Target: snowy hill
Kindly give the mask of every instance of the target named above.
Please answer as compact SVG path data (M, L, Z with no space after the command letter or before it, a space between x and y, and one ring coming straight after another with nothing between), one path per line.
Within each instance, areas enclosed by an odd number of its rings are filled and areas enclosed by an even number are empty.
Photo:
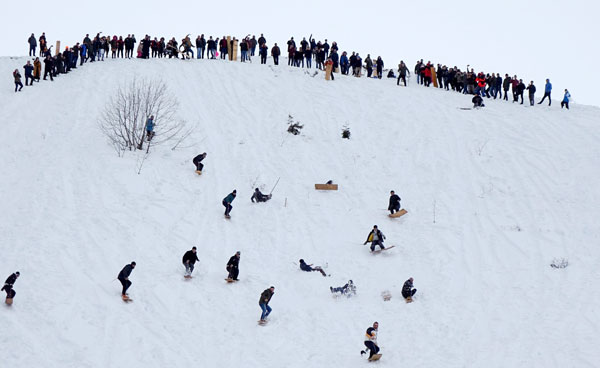
M486 109L466 111L457 108L471 105L469 96L414 86L397 87L395 82L338 77L331 83L297 69L217 61L111 60L90 65L14 94L9 87L1 90L2 132L0 143L3 171L0 186L1 278L19 269L14 306L0 309L2 360L14 367L280 367L361 367L368 363L360 355L365 329L378 320L382 359L376 365L384 367L593 367L599 364L600 251L597 245L600 229L595 215L600 204L598 107L578 106L562 111L558 105L528 108L500 101L487 101ZM185 147L172 151L168 146L154 148L138 176L140 154L117 156L97 127L97 117L111 93L132 77L161 77L181 101L181 115L197 128ZM361 244L376 223L394 249L374 256ZM132 259L137 262L130 294L135 303L123 304L116 275ZM259 294L273 284L275 288L269 325L257 327ZM184 283L181 256L195 244L200 260L192 280ZM396 190L409 214L399 219L387 218L387 200L391 189ZM240 283L225 284L225 262L240 249ZM332 299L328 286L341 286L351 278L358 287L356 298ZM255 185L268 192L280 176L272 202L257 204L249 202ZM413 304L406 304L399 293L404 281L413 276L418 293ZM298 271L299 258L327 267L330 277ZM230 221L223 219L221 201L233 188L238 191ZM0 72L6 76L26 59L0 58ZM204 175L196 176L190 159L206 150ZM313 185L332 179L341 186L338 192L316 192ZM286 133L288 115L305 125L300 136ZM567 269L550 268L553 258L569 259ZM351 140L341 139L341 128L350 126ZM393 299L384 303L380 293L390 289Z

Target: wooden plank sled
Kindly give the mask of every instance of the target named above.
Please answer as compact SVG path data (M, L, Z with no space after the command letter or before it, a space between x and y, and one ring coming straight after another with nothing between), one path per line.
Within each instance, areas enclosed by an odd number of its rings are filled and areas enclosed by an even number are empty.
M315 184L315 189L318 190L338 190L338 184Z
M394 218L396 218L404 215L408 212L404 209L399 210L401 211L395 212L394 214L390 214L387 216Z

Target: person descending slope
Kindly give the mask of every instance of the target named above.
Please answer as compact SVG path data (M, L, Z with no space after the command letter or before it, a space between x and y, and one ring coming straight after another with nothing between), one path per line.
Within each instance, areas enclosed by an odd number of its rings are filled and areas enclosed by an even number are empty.
M222 203L225 207L225 212L224 214L226 218L230 218L230 212L233 208L231 204L235 198L237 193L235 189L232 192L223 199Z
M306 264L304 260L300 258L299 263L300 269L307 272L318 271L325 277L327 276L327 275L323 269L319 266L314 266L314 268L312 264Z
M378 354L379 350L380 350L377 344L378 322L374 322L373 325L366 330L365 338L364 343L367 349L361 351L361 355L366 354L365 350L369 350L369 360L377 360L381 358L381 354Z
M193 160L193 164L195 165L196 169L196 173L198 173L200 175L204 166L201 162L206 156L207 154L205 151L204 153L197 155Z
M371 231L368 236L366 241L364 243L365 246L368 242L372 242L370 248L372 253L374 251L376 246L380 246L380 249L385 249L384 245L383 247L383 242L385 238L384 234L378 229L377 225L374 225L373 229Z
M129 264L128 264L122 269L118 275L118 279L121 283L123 287L122 290L122 299L125 301L130 301L130 298L128 296L127 292L128 288L132 285L132 283L129 279L129 277L136 265L136 261L134 261Z
M270 306L268 304L270 301L274 293L274 286L271 286L271 287L263 291L260 297L259 301L259 305L261 308L262 312L261 317L259 323L263 324L267 322L266 317L270 314L272 310Z
M185 253L182 259L182 262L185 268L185 273L184 278L189 278L193 277L191 275L194 269L194 265L196 261L200 261L199 260L197 256L197 248L194 246L193 248Z
M238 250L235 255L232 256L229 260L227 264L226 269L228 272L227 280L236 281L238 281L239 269L239 263L241 254Z
M405 281L405 282L402 289L402 295L405 299L407 303L408 303L412 302L412 298L415 294L417 291L417 289L413 288L413 279L412 277Z
M344 286L340 287L335 287L335 288L330 286L330 290L332 294L341 293L339 294L344 295L348 297L355 295L356 295L356 286L354 285L352 280L349 280Z
M262 194L259 189L260 188L256 188L251 198L251 201L254 202L265 202L271 199L272 195L271 194L267 195Z
M390 197L389 202L388 209L392 215L393 213L399 211L401 206L400 204L401 198L392 190L390 193Z
M4 285L0 291L5 291L6 293L6 304L12 304L12 301L16 294L16 292L13 288L13 286L16 281L20 275L20 274L19 270L9 276L6 280Z

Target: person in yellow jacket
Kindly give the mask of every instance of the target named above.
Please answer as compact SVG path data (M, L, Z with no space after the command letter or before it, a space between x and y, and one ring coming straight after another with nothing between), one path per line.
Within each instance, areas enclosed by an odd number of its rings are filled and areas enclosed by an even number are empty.
M376 246L378 245L381 249L385 249L384 245L383 247L383 242L385 238L384 234L378 229L377 225L374 225L373 229L371 231L368 236L366 241L364 243L365 246L368 242L372 242L370 248L372 253L374 251Z

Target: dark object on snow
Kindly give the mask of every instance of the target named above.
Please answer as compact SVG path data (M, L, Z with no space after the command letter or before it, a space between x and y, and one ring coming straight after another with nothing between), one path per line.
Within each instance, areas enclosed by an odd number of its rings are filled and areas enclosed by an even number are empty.
M254 193L250 200L253 202L265 202L271 199L271 194L267 195L262 194L259 189L260 188L256 188Z
M349 139L350 139L351 134L349 128L344 128L342 131L342 138Z
M405 281L405 282L402 289L402 295L405 299L407 298L411 298L417 291L417 289L413 288L413 279L412 277Z
M300 129L304 128L302 127L304 126L298 123L293 123L291 124L290 124L287 131L292 134L295 135L299 135L300 133Z
M349 280L344 286L340 287L330 287L330 291L334 294L339 293L342 295L346 295L348 297L355 295L356 295L356 286L354 285L352 280Z
M331 185L333 184L333 181L332 180L328 180L326 183L326 184Z
M566 268L568 265L568 260L564 259L558 260L559 259L554 259L550 266L553 268L561 269L562 268Z
M481 96L477 94L472 99L472 101L474 105L474 107L484 107L483 100Z

